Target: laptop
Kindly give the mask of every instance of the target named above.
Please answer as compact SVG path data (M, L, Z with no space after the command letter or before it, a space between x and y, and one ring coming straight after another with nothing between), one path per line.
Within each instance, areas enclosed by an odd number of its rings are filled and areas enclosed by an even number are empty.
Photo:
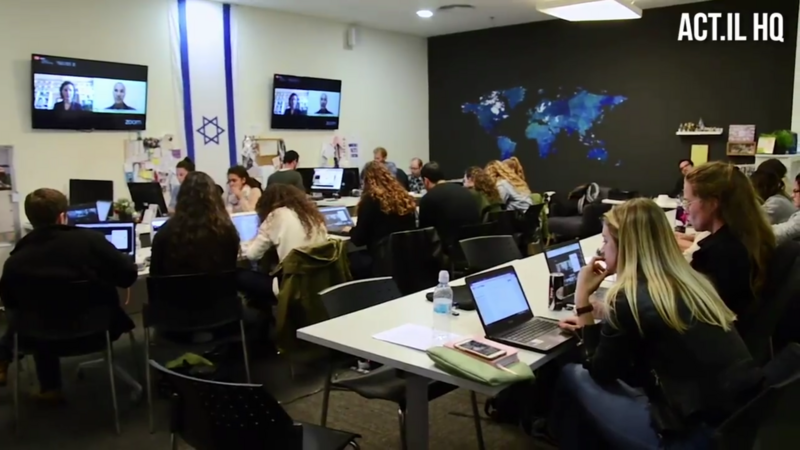
M257 236L261 222L256 212L246 212L244 213L236 213L231 215L232 221L239 235L240 241L243 243L251 241Z
M350 233L344 231L344 227L353 227L354 223L347 208L342 206L340 207L324 207L319 209L325 220L327 230L330 234L346 236Z
M551 351L562 344L573 339L572 335L564 335L558 327L558 321L534 316L513 266L507 266L465 278L473 297L487 338L503 344L543 353Z
M96 223L100 221L98 213L97 204L95 203L86 203L84 204L70 205L66 211L68 224L73 225L81 223Z
M131 260L135 260L135 244L136 238L135 227L135 223L129 222L101 222L99 223L79 223L75 225L78 227L93 230L102 233L108 241L114 245L117 250L130 257Z
M564 273L564 284L562 300L569 304L574 304L574 296L577 284L578 273L586 263L579 240L574 240L549 248L545 252L545 256L550 273ZM603 297L608 288L601 287L595 293L596 296ZM608 278L609 281L614 281L614 276Z
M112 206L113 202L105 200L100 200L96 202L97 213L99 221L104 222L108 219L111 213Z
M150 221L151 229L150 236L151 240L154 238L158 231L167 221L170 217L158 217L160 218L155 218Z

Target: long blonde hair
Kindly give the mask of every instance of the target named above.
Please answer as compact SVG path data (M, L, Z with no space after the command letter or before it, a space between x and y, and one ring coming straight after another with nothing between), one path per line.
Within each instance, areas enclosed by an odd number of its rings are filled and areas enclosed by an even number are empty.
M495 184L502 180L508 181L517 191L519 193L523 195L530 195L531 191L526 182L507 165L500 162L500 161L495 160L488 163L485 169L486 174L490 176Z
M617 281L606 294L607 303L612 311L618 294L622 292L627 299L633 316L641 334L643 331L637 305L637 292L640 275L646 279L648 291L657 312L668 327L680 332L687 331L688 325L680 316L681 301L685 304L695 321L720 327L726 331L730 331L737 316L725 305L710 281L691 267L679 249L671 227L662 209L648 198L635 198L613 208L605 216L605 224L617 246Z
M523 166L519 160L515 155L501 162L509 167L521 180L525 181L526 179Z

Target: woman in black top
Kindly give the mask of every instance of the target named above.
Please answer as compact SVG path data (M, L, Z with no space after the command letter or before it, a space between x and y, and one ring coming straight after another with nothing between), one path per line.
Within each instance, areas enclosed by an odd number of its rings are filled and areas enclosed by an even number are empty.
M365 255L350 255L351 265L355 276L371 276L370 268L375 257L380 243L393 233L414 229L416 225L416 203L414 199L383 164L371 162L366 165L364 173L364 189L357 210L357 225L350 230L350 238L352 243L359 246L366 246L372 258Z
M689 266L679 249L663 212L651 199L632 199L607 213L603 231L603 257L594 259L579 272L575 296L576 316L561 323L562 328L581 332L587 357L583 366L572 364L564 367L558 382L552 428L558 434L559 448L570 450L576 449L612 448L616 450L677 448L688 449L711 449L712 430L759 391L763 377L733 325L736 317L721 299L708 279ZM590 298L607 276L617 273L616 281L605 295L605 321L596 325ZM627 380L635 379L640 391L619 380L623 377Z
M710 278L724 302L738 316L737 329L744 335L749 320L766 279L769 262L776 246L775 236L749 179L733 165L721 162L712 162L698 167L686 175L684 189L684 206L696 231L709 231L710 235L698 243L700 248L692 255L692 267Z

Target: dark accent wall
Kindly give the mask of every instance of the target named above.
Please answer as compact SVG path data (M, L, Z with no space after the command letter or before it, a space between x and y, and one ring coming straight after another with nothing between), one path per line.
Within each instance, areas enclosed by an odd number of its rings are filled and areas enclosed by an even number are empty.
M429 38L428 42L430 159L441 163L449 177L460 177L466 167L501 158L496 136L507 136L517 143L514 154L523 162L530 186L537 191L553 190L564 192L577 185L589 181L650 194L664 193L673 186L678 175L678 159L689 157L691 144L709 144L711 160L724 160L729 124L756 124L758 133L790 128L791 121L798 10L798 0L717 1L645 10L642 20L578 24L557 20ZM543 158L536 140L525 138L529 110L545 98L553 98L559 91L565 99L580 88L592 93L622 96L626 98L590 130L607 150L607 160L589 159L590 149L573 136L558 133L554 146L557 151ZM742 34L752 37L752 14L756 12L782 12L784 20L784 42L678 42L681 13L712 12L740 12ZM483 129L474 114L462 112L462 104L477 102L483 94L519 86L526 88L526 98L489 134ZM675 134L680 123L698 120L701 116L706 125L726 128L723 136L680 137ZM736 163L753 162L747 157L736 159Z

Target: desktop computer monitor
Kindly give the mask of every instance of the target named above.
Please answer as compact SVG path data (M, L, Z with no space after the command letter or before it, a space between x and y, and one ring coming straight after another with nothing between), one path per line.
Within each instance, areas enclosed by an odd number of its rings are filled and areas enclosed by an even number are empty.
M315 168L297 168L296 170L301 176L303 181L303 185L307 193L311 192Z
M130 222L119 223L111 222L103 223L82 223L75 226L88 229L102 233L108 241L114 245L119 251L135 259L135 224Z
M154 182L129 182L127 185L136 211L144 211L151 205L157 205L159 210L159 215L167 215L168 211L160 183Z
M361 184L360 173L359 168L355 167L350 167L346 168L343 168L343 172L342 191L343 195L350 195L354 189L361 189Z
M74 205L105 201L113 202L113 181L107 180L95 180L69 179L69 201L70 205Z
M258 232L258 229L261 223L260 219L256 212L247 212L245 213L236 213L231 215L232 221L238 233L241 242L247 242L255 239Z
M344 169L340 168L315 168L311 188L312 191L331 193L336 193L341 192Z

